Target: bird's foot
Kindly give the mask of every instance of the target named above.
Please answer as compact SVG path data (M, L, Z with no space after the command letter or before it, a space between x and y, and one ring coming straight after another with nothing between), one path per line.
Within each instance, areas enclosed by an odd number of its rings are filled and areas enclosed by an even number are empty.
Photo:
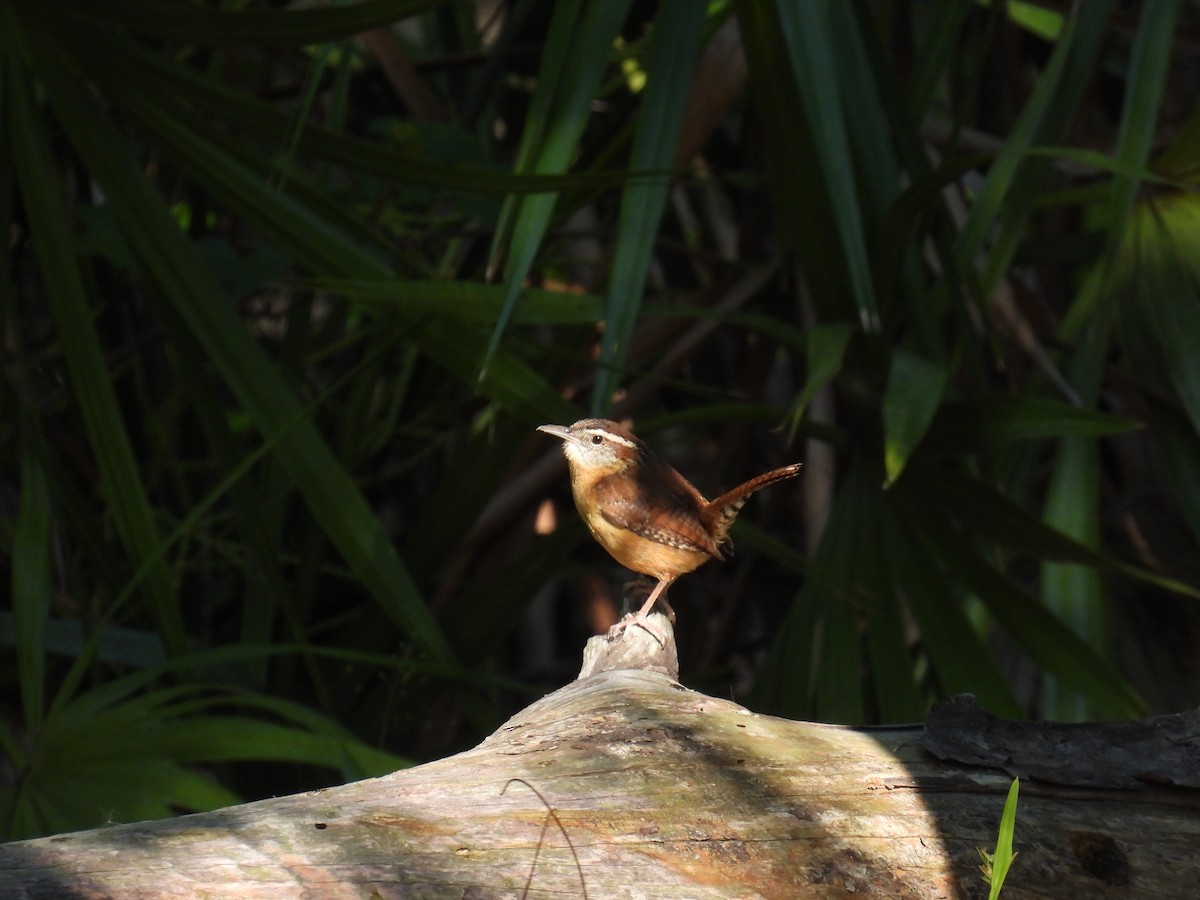
M618 622L610 628L606 634L606 639L610 642L618 639L631 627L640 627L655 639L661 647L666 647L666 636L656 627L647 620L648 616L640 612L627 614ZM674 616L671 612L670 621L674 621Z

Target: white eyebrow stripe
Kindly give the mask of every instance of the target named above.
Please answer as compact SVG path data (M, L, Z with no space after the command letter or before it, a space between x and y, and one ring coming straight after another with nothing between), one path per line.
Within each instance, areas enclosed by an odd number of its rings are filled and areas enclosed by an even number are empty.
M583 430L583 434L591 434L600 435L614 442L622 445L631 449L637 449L636 443L613 433L600 428L588 428Z

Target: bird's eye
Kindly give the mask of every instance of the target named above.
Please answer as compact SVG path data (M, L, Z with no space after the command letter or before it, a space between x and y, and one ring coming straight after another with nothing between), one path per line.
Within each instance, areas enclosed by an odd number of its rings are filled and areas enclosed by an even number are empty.
M603 443L603 437L598 434L592 436L591 441L594 445L598 445Z

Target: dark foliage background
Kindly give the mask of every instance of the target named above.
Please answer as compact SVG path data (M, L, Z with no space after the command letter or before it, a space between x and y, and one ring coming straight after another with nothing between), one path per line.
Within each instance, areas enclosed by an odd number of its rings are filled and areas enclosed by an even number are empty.
M1092 719L1180 709L1200 703L1197 537L1200 533L1200 205L1197 8L1191 2L921 2L377 0L335 5L178 0L13 0L0 5L0 215L9 224L0 280L6 370L0 385L0 517L8 589L0 616L0 828L11 838L196 810L382 772L473 744L531 698L572 678L583 641L620 615L622 572L585 536L571 505L557 446L532 428L594 414L631 418L648 441L710 495L771 466L803 458L805 477L755 499L734 532L739 554L674 588L686 682L775 714L850 723L918 720L934 699L967 690L1000 715Z

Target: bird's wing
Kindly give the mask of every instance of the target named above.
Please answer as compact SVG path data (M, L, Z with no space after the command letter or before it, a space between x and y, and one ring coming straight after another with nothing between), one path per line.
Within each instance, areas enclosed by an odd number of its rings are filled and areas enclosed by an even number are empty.
M621 478L601 479L595 486L601 514L611 524L667 546L704 552L718 559L723 558L700 516L707 503L697 490L671 467L657 458L648 455L640 468L638 497L630 496L627 480Z

